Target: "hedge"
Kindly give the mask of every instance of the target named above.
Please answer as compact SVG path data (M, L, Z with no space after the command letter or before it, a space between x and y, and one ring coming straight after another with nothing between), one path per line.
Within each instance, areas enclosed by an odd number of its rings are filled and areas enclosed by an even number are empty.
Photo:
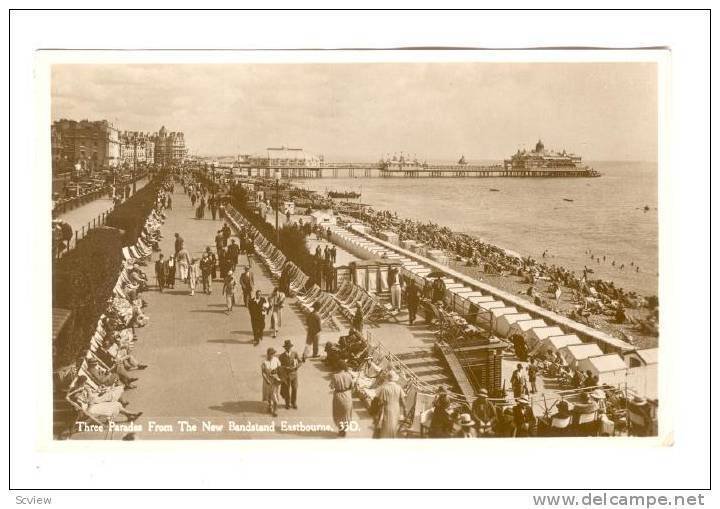
M123 232L115 228L101 227L93 229L80 241L74 249L55 262L52 275L53 306L72 310L74 318L72 330L62 335L57 344L53 344L53 363L54 369L73 363L88 347L90 339L95 330L99 317L105 309L107 300L111 296L122 266Z
M144 225L147 218L155 204L159 185L164 179L162 175L157 175L142 188L124 202L115 207L107 217L106 225L118 228L125 232L124 240L126 245L130 245L135 243Z

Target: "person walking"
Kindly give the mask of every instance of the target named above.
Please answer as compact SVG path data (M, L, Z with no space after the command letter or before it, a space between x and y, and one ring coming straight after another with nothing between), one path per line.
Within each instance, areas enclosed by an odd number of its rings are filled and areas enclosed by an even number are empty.
M254 287L254 277L252 272L250 272L250 268L246 266L243 273L240 277L240 283L241 289L243 293L243 305L248 306L249 299L251 300Z
M399 377L395 371L389 371L387 375L387 381L379 388L375 398L378 400L376 404L379 411L376 418L375 435L376 438L397 438L400 424L406 411L404 399L406 394L398 383Z
M181 237L179 233L175 233L175 234L174 252L176 256L178 252L183 249L184 245L184 239Z
M268 301L262 295L261 291L257 290L254 298L250 299L247 305L250 316L251 326L253 333L253 341L254 345L258 345L261 340L263 339L265 326L265 316L269 309Z
M211 281L217 279L217 259L215 255L211 250L210 246L207 246L205 254L206 254L209 260L210 268Z
M212 293L211 287L212 277L212 263L209 256L208 252L203 253L203 254L199 264L203 287L203 293L210 294Z
M216 199L213 194L208 201L211 213L212 219L216 221L217 211L217 204Z
M188 266L188 276L187 280L190 290L190 295L193 296L195 295L196 284L200 274L199 260L195 258L192 258Z
M409 317L408 319L410 325L413 325L415 321L420 297L418 288L416 284L414 279L411 278L409 281L405 291L406 295L406 299Z
M391 296L391 305L394 312L398 313L401 309L401 288L398 268L395 266L391 266L389 270L388 269L387 280L388 286L390 290Z
M230 244L227 249L227 257L229 266L231 270L235 271L237 265L240 252L240 249L235 239L232 239Z
M284 352L279 356L280 366L280 376L282 383L280 392L285 402L286 409L292 408L297 410L298 376L298 370L302 363L300 358L296 351L293 349L294 345L290 340L286 340L283 345Z
M158 259L155 263L155 271L157 283L159 289L162 293L165 286L165 272L166 268L165 263L164 256L161 252Z
M322 327L321 325L322 321L319 311L321 306L319 302L313 302L313 311L307 318L307 329L306 344L303 353L303 363L309 356L310 350L312 350L312 358L317 358L319 353L319 338Z
M285 300L285 294L277 288L274 288L272 293L269 299L269 303L271 315L271 327L273 335L273 339L277 337L277 333L282 325L282 312Z
M354 386L353 376L349 373L347 363L343 360L339 360L338 365L338 371L330 377L330 387L333 392L332 409L334 422L338 428L338 437L345 437L348 429L353 418L353 407L352 390Z
M174 289L174 285L176 276L176 262L174 256L169 256L165 263L165 283L167 288Z
M536 383L539 370L538 366L536 364L535 358L532 358L528 366L527 371L527 377L530 384L530 393L537 393L537 387Z
M176 255L176 260L178 268L180 280L187 283L188 281L188 271L191 261L190 256L188 251L183 247Z
M226 314L229 314L233 308L235 291L236 283L233 272L229 271L226 276L224 280L223 289L223 295L225 296L226 306Z
M267 349L266 357L261 364L261 373L263 382L262 389L262 400L268 404L268 411L273 417L277 417L277 407L279 400L279 394L281 382L278 372L280 366L280 362L276 356L276 350L271 347Z
M522 396L526 392L526 388L527 384L525 376L523 372L523 364L518 363L516 367L511 376L511 385L514 397L516 399Z

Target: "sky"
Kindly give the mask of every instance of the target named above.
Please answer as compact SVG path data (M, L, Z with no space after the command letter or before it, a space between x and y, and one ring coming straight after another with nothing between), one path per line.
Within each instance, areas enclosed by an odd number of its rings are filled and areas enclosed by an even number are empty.
M263 152L266 147L284 146L299 147L332 161L375 161L384 154L406 152L422 160L453 160L464 154L467 160L502 160L521 148L531 148L540 137L547 148L574 152L591 161L616 160L657 161L657 71L655 63L350 63L346 64L262 64L54 65L52 69L52 119L107 119L123 130L156 131L163 125L170 131L183 131L191 154L214 156Z

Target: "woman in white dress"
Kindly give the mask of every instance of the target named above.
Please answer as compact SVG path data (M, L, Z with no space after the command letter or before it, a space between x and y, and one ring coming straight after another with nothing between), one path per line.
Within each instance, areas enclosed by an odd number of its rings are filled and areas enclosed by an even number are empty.
M280 366L280 360L275 356L276 352L274 348L270 347L267 351L266 359L261 362L261 372L263 380L262 395L263 401L268 403L268 408L269 412L273 417L277 417L276 411L280 396L281 380L278 373Z

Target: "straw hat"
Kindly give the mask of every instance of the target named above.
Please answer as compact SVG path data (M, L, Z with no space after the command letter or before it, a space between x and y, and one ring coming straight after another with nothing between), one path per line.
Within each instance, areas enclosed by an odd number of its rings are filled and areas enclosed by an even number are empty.
M267 354L275 354L276 352L276 350L272 347L271 347L267 349Z
M487 390L488 389L482 388L478 391L478 397L483 397L487 398L489 394Z
M589 394L592 398L601 400L606 398L606 396L605 392L601 389L597 388Z
M644 398L639 396L635 396L633 399L633 403L638 406L645 405L647 402L648 401Z
M473 426L476 424L475 423L470 415L471 414L464 413L459 416L459 424L462 426Z
M516 402L522 404L529 404L529 402L527 398L523 397L520 397L516 399Z

